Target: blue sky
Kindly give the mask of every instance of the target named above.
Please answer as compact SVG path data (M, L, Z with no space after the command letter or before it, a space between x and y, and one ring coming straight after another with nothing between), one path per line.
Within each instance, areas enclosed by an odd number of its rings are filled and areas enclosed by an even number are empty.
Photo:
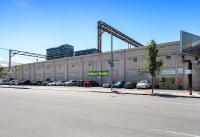
M179 40L179 30L185 30L200 35L200 20L199 16L200 10L199 6L200 2L199 0L100 0L25 0L1 0L0 7L0 48L6 48L15 49L45 54L47 48L61 45L67 43L75 46L75 50L90 48L97 48L97 21L102 20L143 44L146 45L149 40L154 39L159 43ZM110 49L109 36L108 34L104 34L103 39L103 50L105 51ZM114 48L119 49L126 48L127 44L117 39L114 39ZM7 51L0 50L0 59L7 60ZM30 58L16 57L16 62L27 62Z

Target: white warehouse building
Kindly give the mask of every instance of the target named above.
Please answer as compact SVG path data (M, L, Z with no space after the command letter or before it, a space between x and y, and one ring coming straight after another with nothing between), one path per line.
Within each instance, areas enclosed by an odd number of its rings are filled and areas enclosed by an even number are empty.
M110 52L102 52L104 53L99 53L87 55L79 56L68 57L60 59L44 61L44 62L33 63L15 66L12 66L12 77L17 80L29 80L34 81L41 80L39 81L54 80L95 80L101 84L106 81L110 80L110 76L100 76L102 77L94 76L89 76L87 72L94 71L110 71L110 66L109 61L111 57ZM171 42L160 44L158 46L161 57L164 61L164 65L161 73L155 80L156 84L163 88L181 88L188 89L188 75L183 73L188 69L188 63L182 63L182 58L180 55L180 41L175 42ZM116 80L130 81L137 82L143 79L150 79L149 75L142 73L144 66L146 51L146 47L131 48L122 50L114 51L114 56L115 64L113 73ZM200 87L200 66L193 64L193 88L198 90Z

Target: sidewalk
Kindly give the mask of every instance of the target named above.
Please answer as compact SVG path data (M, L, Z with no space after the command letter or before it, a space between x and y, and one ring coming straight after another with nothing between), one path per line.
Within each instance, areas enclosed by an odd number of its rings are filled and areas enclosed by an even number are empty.
M123 89L115 89L117 92L114 93L124 94L141 95L159 96L168 97L177 97L194 98L199 98L200 100L200 92L195 91L194 90L192 95L189 95L189 91L183 90L175 90L159 89L154 89L154 93L152 95L151 91L152 93L151 89L125 89L121 88ZM110 88L105 88L97 87L93 87L95 88L87 88L87 90L90 89L91 92L95 92L108 93L112 93Z
M193 98L199 98L200 100L200 92L194 90L192 95L189 95L189 91L183 90L175 90L159 89L155 89L153 94L151 93L151 89L125 89L121 88L123 89L114 89L118 91L114 93L118 93L120 94L145 95L155 96L168 97L176 97ZM69 91L86 92L90 92L107 93L112 93L110 88L94 87L84 88L86 87L71 87L53 86L11 86L11 87L4 85L0 85L0 88L8 88L25 89L42 90L47 90L64 91Z

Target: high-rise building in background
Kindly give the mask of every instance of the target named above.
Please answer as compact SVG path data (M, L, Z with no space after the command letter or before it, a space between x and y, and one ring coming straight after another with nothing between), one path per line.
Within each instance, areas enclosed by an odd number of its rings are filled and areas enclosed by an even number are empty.
M64 45L62 45L57 47L46 49L46 52L47 60L51 60L56 59L67 57L72 57L74 54L74 46L73 46L66 44Z

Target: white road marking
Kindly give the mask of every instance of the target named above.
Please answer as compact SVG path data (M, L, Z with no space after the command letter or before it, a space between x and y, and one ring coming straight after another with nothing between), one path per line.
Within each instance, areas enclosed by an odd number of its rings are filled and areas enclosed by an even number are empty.
M163 101L165 102L161 102L159 103L165 104L178 105L191 106L193 106L193 104L185 103L175 102L171 102Z
M200 136L196 135L188 134L181 132L172 131L166 130L157 129L153 129L151 130L157 131L169 133L174 134L185 136L192 137L200 137Z

